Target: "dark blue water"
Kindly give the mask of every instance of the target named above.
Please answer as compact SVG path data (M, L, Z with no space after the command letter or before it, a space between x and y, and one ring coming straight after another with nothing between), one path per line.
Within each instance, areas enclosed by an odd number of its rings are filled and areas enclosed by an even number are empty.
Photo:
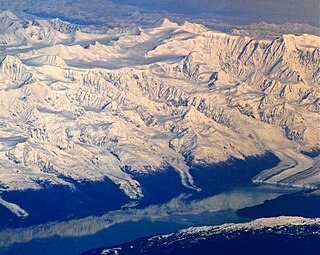
M89 216L94 216L101 215L109 211L118 210L123 206L129 202L137 202L137 208L142 208L152 204L160 204L166 202L182 193L192 193L193 191L188 189L181 184L180 175L172 168L171 168L149 175L136 175L135 179L139 181L143 189L144 198L138 201L130 200L119 187L107 178L103 181L99 182L83 182L79 183L69 180L74 185L74 189L69 187L60 185L52 186L39 190L34 190L7 192L2 193L1 196L4 200L18 205L29 213L29 217L22 219L18 217L6 208L0 205L0 228L13 228L30 226L49 222L81 218Z
M281 161L273 154L268 152L262 156L256 157L248 157L244 160L235 159L231 159L225 162L213 165L205 166L196 166L191 168L191 173L194 179L196 186L202 189L200 193L196 193L192 196L195 198L201 198L213 195L218 194L223 191L229 190L232 188L246 185L251 184L252 178L265 169L271 168L277 165Z
M109 211L120 209L124 205L130 201L121 189L109 179L105 177L105 181L97 182L82 181L81 183L66 179L76 188L72 189L70 187L57 185L48 187L44 184L44 189L38 190L31 190L16 192L5 192L0 195L6 201L19 205L31 215L24 220L11 213L7 208L0 206L0 228L9 228L24 227L53 221L80 218L92 215L101 215ZM270 152L264 155L256 158L252 157L242 160L231 159L228 162L204 167L196 166L191 169L191 173L197 187L201 188L201 192L188 189L182 185L179 174L172 168L146 175L134 175L135 179L139 181L143 190L144 198L138 202L137 208L141 208L153 204L159 204L164 203L177 196L184 193L192 195L190 199L198 199L218 194L236 187L250 185L253 177L264 169L272 167L279 163L279 159Z
M151 175L138 175L134 177L142 184L145 197L140 201L131 201L139 204L133 209L119 209L130 201L120 189L107 178L102 182L92 183L88 182L74 183L76 189L71 189L67 187L55 186L43 190L19 192L8 192L1 195L4 200L18 204L31 215L25 219L19 219L4 208L0 206L0 223L2 228L12 228L23 227L23 229L10 231L4 230L0 233L0 246L6 246L6 248L0 248L1 255L17 254L47 255L56 254L73 255L95 247L112 245L128 241L143 236L161 233L166 233L190 226L209 225L215 225L230 222L242 222L248 219L238 217L235 210L261 203L266 199L272 199L283 194L294 192L294 190L283 190L279 188L262 188L251 183L251 178L264 169L275 166L279 161L274 155L269 153L261 157L255 158L249 158L245 161L231 160L227 163L204 167L193 167L192 172L196 185L203 190L199 192L187 189L181 184L179 173L170 168ZM186 194L183 199L171 200L181 194ZM84 220L80 219L90 216ZM49 222L58 222L53 224Z
M143 200L139 203L138 208L142 208L151 204L155 204L164 203L177 196L183 193L195 193L191 190L182 185L180 176L173 168L169 168L164 171L161 171L156 173L145 175L135 175L135 178L141 185L144 196Z
M246 217L251 219L282 216L298 216L310 218L320 218L320 196L312 190L307 191L303 191L291 194L287 194L283 195L271 200L267 200L262 204L244 208L238 210L237 213L240 217Z
M173 255L211 255L213 254L234 255L315 255L320 254L320 238L318 234L320 227L316 225L301 226L291 226L289 225L280 231L276 228L271 231L271 228L251 230L253 229L240 229L235 232L226 232L214 235L210 235L205 238L198 233L191 234L187 235L178 233L162 238L152 238L150 242L150 237L146 237L134 240L134 241L110 247L94 249L84 253L81 255L108 254L131 255L143 254L146 255ZM113 248L119 252L101 253L105 250Z
M120 242L126 242L134 239L138 236L144 236L153 234L155 229L161 233L172 232L181 229L182 225L170 222L152 222L147 220L143 220L138 222L129 222L118 224L96 234L82 237L54 237L42 239L36 239L26 244L22 243L15 244L9 248L5 249L0 249L0 254L5 255L34 255L38 254L45 255L58 255L79 254L91 248L114 244Z
M86 181L80 182L73 182L75 189L65 186L58 185L49 187L39 190L31 190L15 192L5 192L0 195L5 200L17 204L29 213L29 217L23 219L19 218L8 210L8 209L0 205L0 228L12 228L29 226L54 221L85 217L91 215L100 215L108 211L119 209L130 200L110 179L106 178L104 181L98 182L90 182Z
M23 255L32 254L51 255L55 254L72 255L77 254L96 247L103 247L129 241L139 237L163 233L167 233L192 226L214 225L218 225L229 222L244 222L248 219L238 217L235 210L229 207L236 203L240 203L236 208L248 206L261 203L265 200L274 198L283 194L295 191L291 190L284 191L280 188L254 186L240 188L215 196L201 200L196 200L191 203L187 201L183 204L168 203L153 209L155 205L142 209L130 209L132 212L128 213L129 209L121 211L107 213L106 215L77 220L63 221L52 224L41 225L15 230L0 232L0 246L3 245L8 248L0 248L0 254L5 255L18 254Z

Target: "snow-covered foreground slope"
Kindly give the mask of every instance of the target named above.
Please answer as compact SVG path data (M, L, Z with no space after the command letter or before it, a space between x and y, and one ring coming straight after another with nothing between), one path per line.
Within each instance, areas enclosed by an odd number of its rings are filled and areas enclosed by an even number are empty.
M100 29L75 25L57 19L49 21L39 20L30 21L20 20L12 13L2 12L0 19L0 190L40 189L44 184L60 184L72 186L68 179L97 181L107 177L117 184L130 198L139 198L143 196L141 185L135 178L135 174L147 174L173 167L180 175L182 184L191 189L197 189L189 170L191 165L208 165L234 158L239 159L261 155L270 151L280 158L281 162L277 167L267 170L255 177L254 181L304 186L319 186L319 159L306 156L300 152L319 150L319 100L320 60L319 37L312 35L284 35L274 40L265 39L257 40L244 36L237 36L209 30L201 25L186 22L180 25L164 19L149 27L127 31L123 29Z
M320 240L320 223L319 219L310 219L295 217L277 217L275 218L265 218L242 224L229 224L213 227L193 227L170 234L141 238L134 241L117 246L108 248L102 248L89 251L83 254L112 254L116 255L133 254L196 254L202 255L207 254L304 254L316 254L320 251L318 244Z

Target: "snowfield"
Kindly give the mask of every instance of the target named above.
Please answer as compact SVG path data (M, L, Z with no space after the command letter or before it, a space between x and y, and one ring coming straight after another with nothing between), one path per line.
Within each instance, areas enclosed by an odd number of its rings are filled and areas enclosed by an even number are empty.
M282 161L279 165L256 176L253 181L307 187L315 187L320 184L319 156L312 158L301 152L319 150L319 121L320 41L318 36L305 34L301 35L284 35L274 39L267 38L255 39L243 34L231 34L210 30L202 25L186 22L180 25L164 18L151 26L136 28L132 30L117 28L95 28L71 24L58 19L50 20L22 20L9 12L1 12L0 20L0 191L9 190L40 189L43 183L71 185L67 179L97 181L108 177L122 189L132 199L143 197L141 185L135 178L135 174L148 174L172 167L180 174L182 184L191 189L197 189L189 170L191 165L208 165L226 161L233 158L242 159L271 152ZM24 212L15 207L19 214Z

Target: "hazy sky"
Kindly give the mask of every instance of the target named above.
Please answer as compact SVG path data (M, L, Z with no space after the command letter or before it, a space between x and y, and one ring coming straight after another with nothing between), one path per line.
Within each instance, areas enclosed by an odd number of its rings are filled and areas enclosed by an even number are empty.
M113 17L121 15L125 17L137 10L143 13L146 10L150 11L188 14L192 15L196 18L217 19L220 21L230 23L247 23L264 21L269 22L283 23L285 22L304 23L319 26L320 0L49 0L0 0L0 9L6 9L14 11L21 11L26 13L35 14L53 17L56 16L64 17L70 20L79 21L98 22L108 21L107 17Z
M292 22L307 23L315 25L319 25L320 0L133 0L113 0L113 2L134 5L159 10L165 10L171 12L176 12L193 14L206 16L210 17L211 15L232 16L240 16L245 18L252 19L279 22L285 22L287 21Z

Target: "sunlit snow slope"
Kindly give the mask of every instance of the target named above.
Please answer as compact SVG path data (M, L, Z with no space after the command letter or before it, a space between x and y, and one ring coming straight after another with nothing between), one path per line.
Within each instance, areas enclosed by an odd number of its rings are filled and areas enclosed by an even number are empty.
M267 170L255 177L254 181L304 186L319 186L319 159L306 156L301 151L319 151L319 102L320 60L319 37L306 34L298 36L288 34L272 40L268 39L255 40L249 37L233 35L209 30L203 26L186 22L179 25L166 19L158 21L153 26L131 30L121 29L101 29L70 24L59 19L26 21L19 19L11 12L1 12L0 20L0 188L4 190L39 189L44 183L72 185L66 180L100 180L107 177L120 186L129 197L138 198L143 196L140 184L134 178L135 173L148 173L172 167L180 174L182 183L187 187L197 189L189 172L190 165L212 164L233 158L242 159L263 154L270 151L282 160L277 167Z

